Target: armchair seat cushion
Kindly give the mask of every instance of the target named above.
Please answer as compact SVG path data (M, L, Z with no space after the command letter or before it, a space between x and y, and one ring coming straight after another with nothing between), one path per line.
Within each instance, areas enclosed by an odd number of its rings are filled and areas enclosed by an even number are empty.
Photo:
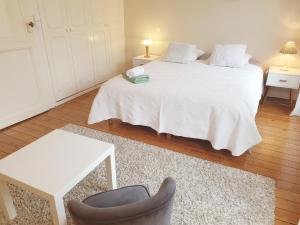
M146 187L141 185L134 185L136 186L131 186L125 187L118 189L96 194L89 197L82 201L86 204L86 205L97 208L101 208L116 207L129 204L138 202L146 200L150 198L150 195Z

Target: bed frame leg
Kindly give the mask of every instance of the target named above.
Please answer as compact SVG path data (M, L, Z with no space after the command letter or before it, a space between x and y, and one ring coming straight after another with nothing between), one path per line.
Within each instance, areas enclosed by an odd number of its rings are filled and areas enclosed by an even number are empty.
M113 124L113 123L112 119L109 119L108 121L107 119L108 125L110 128Z
M251 149L248 149L249 154L252 155L253 151L253 148L249 148Z

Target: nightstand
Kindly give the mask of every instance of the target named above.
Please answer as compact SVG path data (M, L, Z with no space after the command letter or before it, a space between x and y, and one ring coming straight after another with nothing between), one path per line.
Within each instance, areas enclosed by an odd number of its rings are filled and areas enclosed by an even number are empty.
M151 55L149 58L147 58L143 55L139 55L141 56L134 57L133 60L133 65L134 67L143 65L152 61L157 60L162 56Z
M274 87L285 88L290 89L290 104L291 108L293 107L292 90L299 90L300 82L300 69L296 69L290 68L287 69L278 67L270 67L268 73L268 77L267 77L265 97L266 98L268 93L269 87Z

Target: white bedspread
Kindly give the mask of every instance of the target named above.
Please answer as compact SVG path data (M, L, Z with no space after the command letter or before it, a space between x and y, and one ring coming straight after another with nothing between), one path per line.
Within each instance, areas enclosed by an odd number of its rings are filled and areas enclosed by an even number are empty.
M292 113L291 112L291 116L300 116L300 93L299 91L299 95L297 99L296 105Z
M113 118L117 118L125 122L135 125L144 125L152 128L160 133L167 133L179 136L209 140L215 150L229 149L235 157L240 155L261 141L261 137L256 127L255 118L262 92L263 80L263 70L256 65L249 65L242 68L230 68L211 66L199 61L188 64L180 64L158 61L154 61L144 66L146 74L150 76L150 82L142 84L131 84L120 76L115 77L103 84L93 103L88 122L91 124Z

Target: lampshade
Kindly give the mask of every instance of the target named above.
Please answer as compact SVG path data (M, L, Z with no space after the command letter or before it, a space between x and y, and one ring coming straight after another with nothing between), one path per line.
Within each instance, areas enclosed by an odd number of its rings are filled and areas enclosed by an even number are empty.
M291 41L289 42L287 42L280 51L280 53L285 54L297 54L297 50L296 43Z
M152 45L153 41L148 39L147 40L143 40L142 44L145 46L149 46Z

